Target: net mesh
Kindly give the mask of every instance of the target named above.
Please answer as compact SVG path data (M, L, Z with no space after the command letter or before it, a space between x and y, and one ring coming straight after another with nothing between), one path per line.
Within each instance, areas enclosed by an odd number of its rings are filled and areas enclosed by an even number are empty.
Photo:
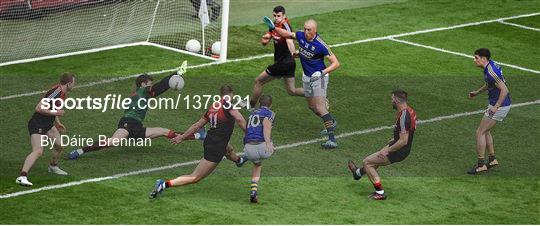
M106 47L143 42L150 42L178 49L185 49L185 43L191 39L197 39L202 45L203 37L201 22L198 16L199 12L200 0L54 0L1 0L0 5L0 62L5 62L61 54ZM208 11L210 22L205 28L204 37L205 46L199 54L209 55L206 51L212 44L220 39L221 21L221 2L217 0L207 0Z

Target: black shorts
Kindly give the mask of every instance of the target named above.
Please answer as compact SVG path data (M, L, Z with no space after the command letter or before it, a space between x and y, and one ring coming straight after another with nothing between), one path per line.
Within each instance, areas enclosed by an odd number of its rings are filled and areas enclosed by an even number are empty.
M296 64L294 59L290 59L292 60L285 60L277 62L272 65L269 65L266 70L266 74L267 72L270 76L277 77L293 77L295 76L295 72Z
M117 128L121 128L127 130L129 134L127 138L136 138L134 139L141 138L145 138L146 136L146 129L147 128L143 127L142 123L135 119L127 117L124 117L120 119L120 120Z
M394 152L392 152L387 156L390 162L391 163L395 163L403 161L410 153L411 148L410 146L406 146Z
M36 134L46 135L46 134L54 125L54 121L52 122L41 120L35 118L31 118L28 123L28 127L29 135Z
M209 161L216 163L220 163L221 159L222 160L226 153L227 143L220 143L216 144L205 144L204 147L204 153L203 158Z

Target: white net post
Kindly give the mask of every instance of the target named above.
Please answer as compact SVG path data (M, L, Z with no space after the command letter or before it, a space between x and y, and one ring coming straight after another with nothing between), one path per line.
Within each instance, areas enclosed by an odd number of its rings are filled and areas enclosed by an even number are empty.
M227 56L228 36L229 14L229 10L230 0L222 0L222 9L221 36L221 44L219 61L221 62L225 62L227 60Z

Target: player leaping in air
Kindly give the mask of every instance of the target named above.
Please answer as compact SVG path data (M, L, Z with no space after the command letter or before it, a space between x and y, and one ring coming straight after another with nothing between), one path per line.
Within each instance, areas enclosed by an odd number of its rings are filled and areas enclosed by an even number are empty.
M289 38L285 38L281 36L275 30L267 32L262 38L260 43L263 45L267 45L272 38L274 41L274 63L266 68L255 80L252 94L250 100L250 106L254 108L263 90L263 86L267 83L277 78L284 78L284 84L288 94L294 96L300 96L304 97L304 92L303 88L295 88L295 78L294 80L296 64L293 55L295 52L295 48L294 41ZM274 24L278 27L290 32L291 30L289 21L285 14L285 8L282 6L276 6L273 10L273 15L275 19Z
M508 113L511 107L511 102L509 90L508 88L500 66L490 59L491 55L489 50L485 48L482 48L475 51L474 56L474 62L478 67L483 68L483 72L485 84L477 90L470 92L468 97L472 98L487 90L489 103L484 115L476 131L477 151L477 163L466 173L471 174L475 174L484 172L499 164L495 156L493 140L490 130L494 127L496 123L504 120ZM488 161L486 165L485 154L486 148L488 153Z
M264 21L268 27L270 31L274 31L284 38L292 38L297 40L299 45L299 55L303 70L303 77L302 77L304 93L308 103L309 107L317 116L321 117L324 124L325 132L328 136L329 140L321 144L323 148L332 149L338 146L334 133L337 124L335 120L328 110L327 101L327 91L329 79L329 74L338 68L340 64L337 58L332 52L330 48L322 39L317 32L317 24L315 20L311 19L307 20L304 25L304 30L293 33L287 30L275 26L272 20L268 17L264 17ZM325 56L331 62L327 68L324 61Z
M185 140L198 130L207 124L211 124L203 143L204 151L203 157L200 161L191 174L182 176L169 180L158 179L155 184L154 188L150 194L150 199L155 198L165 190L171 187L180 186L197 183L206 177L211 174L225 156L238 164L242 164L246 160L238 156L232 151L232 147L229 143L236 122L245 133L246 129L246 122L241 113L237 110L232 108L231 102L234 95L233 87L224 84L220 89L221 101L219 105L213 104L211 108L195 123L182 135L177 135L171 142L178 144Z
M65 99L65 95L75 86L75 75L70 73L65 73L60 76L60 82L47 92L45 94L35 108L35 111L28 123L28 129L31 140L32 151L26 158L20 172L20 176L16 179L16 183L25 186L32 186L33 184L26 178L29 171L38 158L42 156L44 149L41 142L41 137L45 136L49 139L55 139L54 149L50 163L48 167L48 171L59 175L66 175L68 174L57 166L63 149L60 142L60 134L65 132L66 128L60 121L60 117L65 113L63 109L59 109L53 110L53 104L59 104L54 99ZM42 101L48 102L51 108L46 108Z
M377 171L378 167L387 165L403 161L409 154L411 149L414 134L416 127L416 113L407 103L407 92L400 90L396 90L392 92L392 102L393 108L397 110L395 126L394 127L393 138L389 143L380 150L364 158L362 167L358 168L353 161L349 160L348 165L349 170L351 171L354 179L359 180L362 176L367 174L368 178L373 184L375 191L369 197L375 200L382 200L387 199L382 186L380 177Z
M138 103L140 99L144 99L155 98L169 89L169 81L172 76L182 76L186 71L188 65L184 62L177 72L164 78L157 83L153 85L153 79L150 75L144 74L138 76L135 82L137 87L131 96L131 103L125 111L123 116L119 121L117 128L111 138L107 139L107 143L95 143L91 146L87 146L72 151L69 156L69 159L74 160L78 158L85 153L101 150L105 148L119 145L113 140L118 140L124 138L132 138L136 139L143 138L155 138L163 136L170 138L174 138L177 134L173 130L159 127L148 128L144 127L142 123L146 116L147 108L141 108ZM186 138L187 139L204 139L205 133L204 128L200 128L198 132ZM147 103L147 101L140 101Z

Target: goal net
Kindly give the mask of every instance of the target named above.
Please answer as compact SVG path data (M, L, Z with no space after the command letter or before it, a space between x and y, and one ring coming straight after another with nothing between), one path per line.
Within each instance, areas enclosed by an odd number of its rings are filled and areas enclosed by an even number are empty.
M1 0L0 5L0 66L34 61L138 45L148 45L212 59L226 60L226 53L229 0ZM185 49L187 41L192 39L196 40L203 46L199 52L190 52ZM221 42L219 54L212 54L211 47L217 41Z

